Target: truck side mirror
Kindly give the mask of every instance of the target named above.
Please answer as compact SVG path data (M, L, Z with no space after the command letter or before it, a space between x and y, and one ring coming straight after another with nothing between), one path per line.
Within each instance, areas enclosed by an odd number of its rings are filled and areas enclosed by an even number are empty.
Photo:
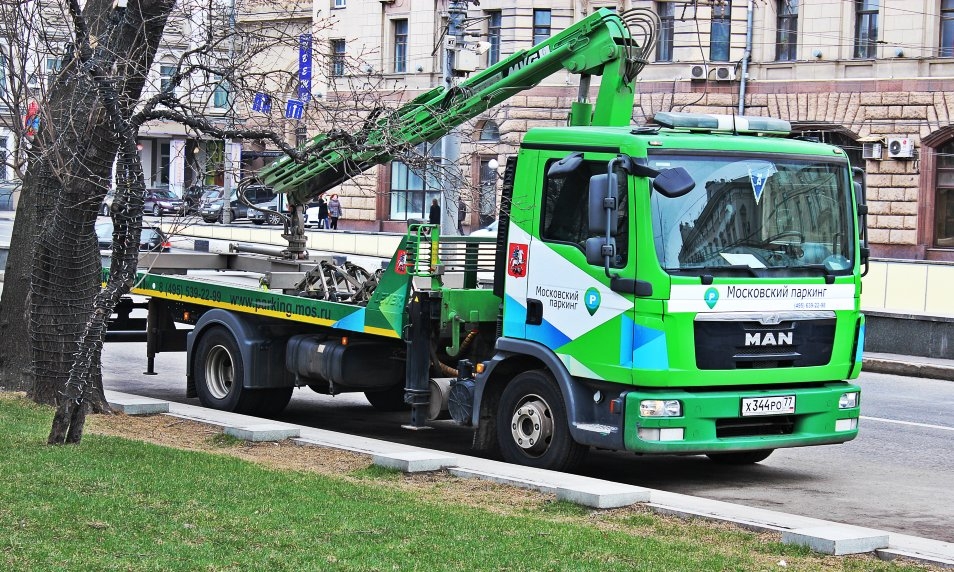
M867 229L867 220L868 208L866 196L866 174L863 169L854 166L852 169L853 179L853 184L857 208L860 242L860 263L863 267L860 275L864 276L869 272L870 252Z
M557 161L551 165L547 172L547 177L553 179L558 179L565 178L571 174L583 164L583 154L579 152L575 152Z
M588 208L588 227L590 234L606 235L607 231L611 237L616 234L615 215L617 208L617 180L616 173L591 176L589 183Z
M607 266L607 260L611 260L615 257L616 251L615 239L611 237L607 243L606 237L589 237L585 242L585 251L587 263L596 266Z
M678 198L687 194L695 187L695 181L685 168L681 167L674 167L676 168L667 169L656 175L653 181L653 188L665 197L670 198Z

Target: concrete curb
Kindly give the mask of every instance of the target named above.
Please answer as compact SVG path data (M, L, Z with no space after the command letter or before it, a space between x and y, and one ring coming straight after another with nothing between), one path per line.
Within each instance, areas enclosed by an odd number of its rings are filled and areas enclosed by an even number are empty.
M828 554L871 552L881 559L904 558L931 565L954 568L954 543L907 536L838 523L651 489L645 489L598 479L520 466L468 456L449 456L443 453L384 441L289 424L271 424L297 429L301 436L294 441L301 444L330 447L370 455L376 464L391 463L392 468L427 470L448 469L450 473L462 477L483 479L557 495L561 499L595 508L615 508L643 502L653 512L687 518L697 518L731 523L747 530L781 532L784 542L805 545ZM171 416L222 427L252 427L265 425L262 419L167 401ZM107 400L112 403L137 396L106 390Z
M927 378L943 380L954 381L954 365L949 366L945 364L916 362L917 356L906 357L906 361L888 359L884 358L863 358L863 371L903 376Z

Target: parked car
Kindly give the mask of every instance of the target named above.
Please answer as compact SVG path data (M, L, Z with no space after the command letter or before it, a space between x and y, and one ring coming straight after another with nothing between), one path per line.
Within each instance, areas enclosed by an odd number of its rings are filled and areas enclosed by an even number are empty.
M496 237L498 232L498 220L495 220L486 226L475 231L471 232L469 236L486 237Z
M111 206L115 198L115 190L111 189L107 193L103 200L102 200L99 212L99 215L104 216L109 216Z
M248 211L248 218L253 224L260 225L264 224L275 225L281 225L285 221L280 213L284 211L284 200L282 195L278 195L274 198L266 203L256 203L255 206L272 212L265 212L250 208Z
M199 212L200 216L207 222L225 222L223 207L226 202L222 193L207 193ZM248 201L253 204L265 203L275 198L277 194L272 188L261 185L250 185L245 190L245 196ZM248 217L249 209L248 205L239 200L237 191L233 190L230 194L228 202L229 216L227 220L231 221Z
M171 249L171 244L167 236L157 227L145 222L142 226L139 248L140 251L161 252L167 252ZM103 220L95 223L95 228L100 250L111 250L112 246L112 237L114 228L112 220Z
M184 213L184 202L177 196L168 189L148 189L145 194L144 207L144 212L159 216L166 214L174 214L178 215Z
M182 197L186 214L194 213L199 211L204 195L210 192L218 191L221 196L222 186L205 184L197 184L189 187L185 190Z

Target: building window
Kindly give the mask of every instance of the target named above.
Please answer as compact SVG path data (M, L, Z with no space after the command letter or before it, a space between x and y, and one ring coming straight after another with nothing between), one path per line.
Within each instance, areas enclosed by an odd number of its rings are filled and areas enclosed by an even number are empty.
M496 169L490 167L497 164L496 158L485 158L481 157L479 161L480 194L478 204L478 212L479 218L478 222L479 228L484 228L496 219L497 215L496 199L497 193L497 182L500 177Z
M492 120L486 120L480 130L478 139L482 142L499 142L500 138L498 124Z
M729 61L729 56L731 25L731 7L727 0L725 3L712 5L712 15L710 29L710 60L715 61Z
M548 39L551 33L551 9L533 9L533 41L534 45L538 44Z
M408 60L408 19L393 20L394 40L394 73L406 73Z
M0 97L5 97L7 93L6 72L6 57L1 50L0 53ZM6 103L4 101L0 101L0 107L6 107ZM5 139L2 140L5 142Z
M213 95L213 107L219 109L223 109L229 106L229 89L228 82L218 75L214 75L215 85Z
M330 75L333 77L339 77L344 75L345 69L345 56L346 44L344 39L335 39L331 41L331 51L332 53Z
M673 57L674 35L674 21L675 3L671 2L657 2L656 7L660 22L659 33L656 44L656 62L671 62Z
M501 32L502 20L502 15L501 11L487 11L488 31L487 35L490 46L488 50L488 66L495 64L500 60Z
M62 69L62 58L54 57L46 57L46 72L47 82L46 86L48 90L51 87L56 75Z
M779 0L778 5L777 31L776 44L776 61L793 61L797 59L797 34L798 0Z
M8 179L7 159L8 157L7 143L8 141L7 137L0 137L0 180L5 181Z
M160 91L166 91L172 84L172 78L176 71L176 65L161 64L159 69L160 73Z
M440 200L440 189L435 173L427 173L423 176L417 171L400 161L392 161L391 168L390 219L395 220L419 219L426 221L428 217L428 210L434 199Z
M169 183L170 165L171 157L170 146L170 142L167 140L153 145L153 155L152 160L155 167L153 178L153 184L156 186L167 187Z
M875 58L878 38L878 22L879 0L855 0L856 18L856 23L854 49L854 58Z
M939 56L944 57L950 57L954 56L954 0L942 0L941 5L940 38L940 45Z
M346 0L332 0L331 7L333 9L338 9L345 8L346 6Z
M954 246L954 140L936 148L936 181L935 186L936 190L935 205L935 246L950 248Z

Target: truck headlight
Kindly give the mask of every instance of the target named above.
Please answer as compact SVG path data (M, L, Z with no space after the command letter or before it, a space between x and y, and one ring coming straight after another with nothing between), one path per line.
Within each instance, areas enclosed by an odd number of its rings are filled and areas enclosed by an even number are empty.
M858 392L848 392L841 395L838 405L840 409L846 409L853 408L857 407L858 403Z
M681 402L677 400L640 400L640 415L643 417L678 417L682 416Z

